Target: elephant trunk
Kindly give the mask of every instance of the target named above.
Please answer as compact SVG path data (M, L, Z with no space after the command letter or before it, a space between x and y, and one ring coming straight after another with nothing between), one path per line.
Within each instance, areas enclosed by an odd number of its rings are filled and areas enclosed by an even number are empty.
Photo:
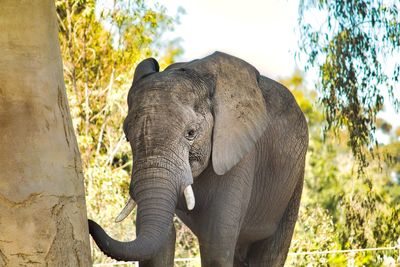
M137 239L127 242L122 242L115 240L108 236L102 228L95 222L89 220L89 231L99 248L108 256L117 260L130 261L140 261L149 259L155 255L166 242L169 236L169 231L173 226L173 217L178 198L180 187L176 177L171 177L173 172L169 171L164 168L151 168L147 167L140 171L135 172L133 179L135 182L133 186L131 183L131 188L134 193L138 208L136 225L137 229Z

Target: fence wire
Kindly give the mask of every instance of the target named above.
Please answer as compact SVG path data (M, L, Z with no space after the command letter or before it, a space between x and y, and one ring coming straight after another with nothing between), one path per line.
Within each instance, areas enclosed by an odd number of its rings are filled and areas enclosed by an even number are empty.
M371 251L397 250L399 250L399 256L396 263L389 266L400 266L400 237L396 246L387 247L371 248L357 249L337 250L315 251L311 251L289 252L287 257L294 257L308 255L316 255L337 254L349 254L349 260L347 266L356 266L352 264L352 263L356 254L357 253ZM112 262L108 263L104 263L94 264L93 267L119 266L123 266L123 265L127 266L131 265L132 266L139 266L138 262ZM201 262L200 257L193 258L177 258L173 261L178 262Z

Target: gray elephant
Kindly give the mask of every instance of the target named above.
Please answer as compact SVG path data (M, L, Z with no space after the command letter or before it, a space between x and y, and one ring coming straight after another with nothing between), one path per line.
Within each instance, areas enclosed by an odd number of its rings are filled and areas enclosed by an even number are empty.
M124 130L133 152L133 169L130 187L130 200L118 219L123 219L134 207L134 200L137 204L137 237L135 241L121 242L110 238L98 224L89 220L90 233L98 246L105 254L115 259L127 261L138 260L141 266L173 266L175 243L175 231L172 220L175 213L192 231L199 239L202 266L283 266L286 258L297 218L303 183L306 150L308 145L308 132L305 118L291 93L282 85L261 75L253 66L238 58L220 52L216 52L210 56L190 62L173 64L160 73L156 59L146 59L138 65L128 97L129 112L124 122Z

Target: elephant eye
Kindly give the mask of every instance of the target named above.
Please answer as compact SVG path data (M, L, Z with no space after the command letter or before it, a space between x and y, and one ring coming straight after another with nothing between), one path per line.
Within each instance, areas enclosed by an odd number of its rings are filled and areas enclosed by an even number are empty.
M185 137L187 140L192 141L197 137L197 130L193 128L190 129L186 132Z

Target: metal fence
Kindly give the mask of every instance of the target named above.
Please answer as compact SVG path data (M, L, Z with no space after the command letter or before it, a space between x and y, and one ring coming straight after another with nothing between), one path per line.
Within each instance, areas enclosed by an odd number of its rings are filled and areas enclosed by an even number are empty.
M138 267L140 263L136 262L112 262L110 263L105 263L95 264L92 266L97 267L117 266L130 267L132 266L137 267ZM195 257L197 258L177 258L173 261L177 262L191 262L200 263L201 261L199 257Z
M347 254L347 267L355 267L355 258L358 252L359 253L373 251L382 251L397 250L399 251L399 255L397 259L393 259L391 258L386 261L385 266L400 266L400 237L396 246L375 248L354 249L342 250L315 251L293 252L289 252L287 257L296 257L308 255L315 255L338 254ZM138 267L140 263L136 262L112 262L108 263L93 264L94 267L120 266L125 267L131 266ZM177 263L181 262L194 263L200 263L200 257L194 258L176 258L175 261Z

